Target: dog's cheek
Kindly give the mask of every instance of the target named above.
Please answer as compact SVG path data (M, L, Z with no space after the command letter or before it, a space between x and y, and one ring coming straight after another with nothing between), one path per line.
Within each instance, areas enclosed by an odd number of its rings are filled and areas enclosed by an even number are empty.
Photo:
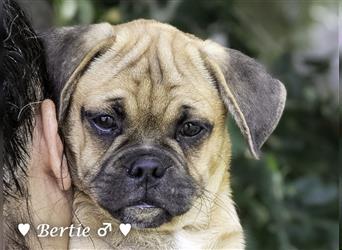
M89 179L93 176L98 172L99 172L102 166L102 159L107 150L109 146L101 142L98 138L94 138L95 136L89 132L87 128L83 127L82 137L78 137L84 140L81 142L79 154L80 159L79 172L82 178Z
M100 161L104 153L105 151L106 153L106 148L98 147L99 146L95 142L90 140L86 140L80 152L81 164L79 164L83 167L82 171L91 171L95 172L101 167L100 165Z
M231 152L230 142L229 137L225 123L218 123L213 130L212 133L205 142L202 143L200 148L195 151L188 153L189 171L192 177L202 186L206 186L211 180L220 164L225 164L225 166L228 166L230 158Z
M83 122L77 117L80 117L77 111L79 109L73 105L70 111L65 123L63 127L63 132L65 136L65 144L67 145L68 153L68 161L72 176L75 185L83 189L81 190L87 189L89 180L94 176L98 169L98 165L97 163L99 160L103 151L96 143L91 137L85 128Z
M193 201L197 198L200 193L201 188L198 182L190 175L184 171L179 171L180 166L175 166L174 168L169 170L170 171L167 176L165 180L156 189L151 189L149 195L154 198L155 201L164 206L168 211L173 216L181 214L185 212L192 207Z
M202 187L206 182L208 178L208 168L210 164L210 158L208 150L210 150L208 143L208 141L204 141L201 145L194 149L186 153L186 160L188 163L188 171L191 177L195 180L198 185Z

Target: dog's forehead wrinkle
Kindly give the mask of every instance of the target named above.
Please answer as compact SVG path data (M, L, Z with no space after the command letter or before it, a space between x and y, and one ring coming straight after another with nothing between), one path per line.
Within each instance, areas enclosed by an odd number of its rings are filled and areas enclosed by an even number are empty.
M166 81L175 82L179 80L184 73L180 71L179 62L189 60L185 58L193 55L184 52L180 49L186 44L190 47L189 38L177 29L166 29L162 26L149 24L143 29L139 27L132 29L123 28L118 30L112 47L102 56L102 60L97 60L95 65L102 68L106 63L106 69L100 69L107 72L104 74L112 77L126 67L133 61L138 62L137 57L141 56L147 49L148 56L149 68L153 81L161 83Z
M202 110L204 116L215 117L214 111L219 100L216 88L210 84L210 79L207 75L203 61L200 56L198 43L193 42L187 35L176 29L160 27L161 26L148 23L142 28L140 26L125 28L115 30L115 41L110 49L108 50L92 64L82 77L78 88L81 88L82 99L90 105L104 106L104 95L124 98L124 110L128 112L128 117L135 125L135 137L142 138L164 134L177 119L181 111L181 107L185 105L192 108L195 115L199 115ZM212 100L216 100L214 106L212 106Z
M137 26L135 29L120 29L116 35L116 39L112 46L101 58L91 65L92 78L95 82L98 77L98 72L101 72L101 80L108 81L114 78L119 72L132 66L131 73L135 76L135 80L139 80L139 74L144 73L148 73L154 85L160 83L164 84L168 83L172 83L176 84L183 81L191 81L191 75L199 75L203 74L201 63L193 63L192 57L199 58L198 46L190 40L188 36L174 28L169 28L165 30L165 26L155 25L148 23L143 30ZM135 65L130 65L132 61ZM185 45L187 49L183 49Z
M133 63L139 62L145 53L149 46L152 39L151 36L147 35L140 37L129 37L121 39L120 33L116 38L117 38L110 49L109 49L100 57L91 64L87 73L89 72L88 77L91 77L95 82L100 71L102 80L106 82L111 80L117 76L120 72L126 69Z
M179 53L174 53L173 48L173 44L176 40L177 34L176 32L170 33L166 33L166 32L159 36L159 40L157 46L157 56L159 60L161 68L162 71L164 76L163 80L171 82L177 82L181 78L181 74L178 72L178 68L175 65L175 56L179 56Z

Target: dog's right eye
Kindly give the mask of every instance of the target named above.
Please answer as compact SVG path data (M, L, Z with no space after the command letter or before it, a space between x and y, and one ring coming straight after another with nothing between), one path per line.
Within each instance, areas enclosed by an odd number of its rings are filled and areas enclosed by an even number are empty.
M96 128L102 132L108 133L112 132L117 129L118 126L115 120L112 116L108 115L101 115L92 119L92 121Z

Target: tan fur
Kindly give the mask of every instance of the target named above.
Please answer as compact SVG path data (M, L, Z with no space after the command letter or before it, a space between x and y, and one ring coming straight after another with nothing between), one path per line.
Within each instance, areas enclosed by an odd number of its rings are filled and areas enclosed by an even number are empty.
M96 59L79 79L71 100L71 107L65 122L67 143L76 157L75 162L77 168L76 179L83 180L95 175L99 169L97 163L106 153L82 126L80 111L82 107L107 110L106 100L123 96L130 126L127 133L145 141L156 140L165 133L170 123L175 120L181 105L188 104L194 107L198 116L204 117L214 124L212 133L195 153L186 156L190 167L190 173L207 191L196 200L189 211L156 229L134 229L124 238L119 231L119 222L115 220L105 211L96 205L82 189L82 183L75 181L80 190L76 190L74 202L74 225L81 224L92 228L92 239L80 238L71 238L70 248L74 249L153 249L244 249L243 234L231 195L229 170L231 147L227 130L227 112L207 70L201 56L202 42L168 25L147 21L137 21L113 27L115 36L110 47L100 59ZM104 221L113 223L114 232L103 238L97 236L96 231ZM182 151L175 142L167 141L166 143L181 155ZM114 149L124 138L110 146Z

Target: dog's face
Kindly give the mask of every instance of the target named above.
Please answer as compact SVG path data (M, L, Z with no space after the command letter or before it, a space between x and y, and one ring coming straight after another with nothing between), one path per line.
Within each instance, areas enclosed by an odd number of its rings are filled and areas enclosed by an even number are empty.
M80 59L75 55L73 65L74 73L69 69L62 71L62 79L54 79L61 91L60 108L61 127L66 140L73 179L76 186L90 197L93 202L119 220L125 223L130 223L137 227L157 227L176 216L186 213L203 194L207 185L218 180L215 171L219 161L224 161L224 165L228 165L230 148L226 127L226 107L230 105L235 119L249 141L252 153L256 154L261 145L277 123L282 109L283 89L279 82L271 78L258 66L250 66L249 71L257 71L263 73L257 76L258 80L272 81L274 85L269 92L265 93L265 88L257 88L247 81L248 86L235 84L241 78L240 83L255 78L239 66L233 72L233 67L225 67L221 61L229 56L217 45L206 43L169 26L149 21L141 21L111 28L106 26L107 31L96 28L105 44L97 47L96 39L91 34L97 33L90 30L63 31L59 34L75 39L77 34L83 37L83 43L77 42L77 46L86 52ZM271 100L263 106L265 113L277 113L274 117L261 124L257 124L261 118L258 109L250 111L266 94ZM233 52L229 61L240 60L240 54ZM215 58L218 53L225 53L221 59ZM233 87L227 89L227 83L221 81L229 81ZM60 83L68 79L67 84ZM57 70L52 63L52 70Z
M201 193L208 180L211 161L216 161L216 154L207 153L220 146L225 122L225 110L217 90L203 70L193 64L187 64L191 59L191 52L177 52L177 48L184 47L189 40L182 34L161 30L159 36L165 39L160 41L150 33L143 37L130 35L129 41L124 41L126 51L122 53L108 51L97 58L79 80L73 95L65 131L75 159L76 175L85 191L101 206L121 221L141 227L156 227L175 216L185 213ZM114 68L114 64L126 63L118 73ZM133 53L141 54L140 58L135 58ZM126 56L133 57L124 62ZM157 48L163 42L163 48ZM180 36L174 41L176 35Z

